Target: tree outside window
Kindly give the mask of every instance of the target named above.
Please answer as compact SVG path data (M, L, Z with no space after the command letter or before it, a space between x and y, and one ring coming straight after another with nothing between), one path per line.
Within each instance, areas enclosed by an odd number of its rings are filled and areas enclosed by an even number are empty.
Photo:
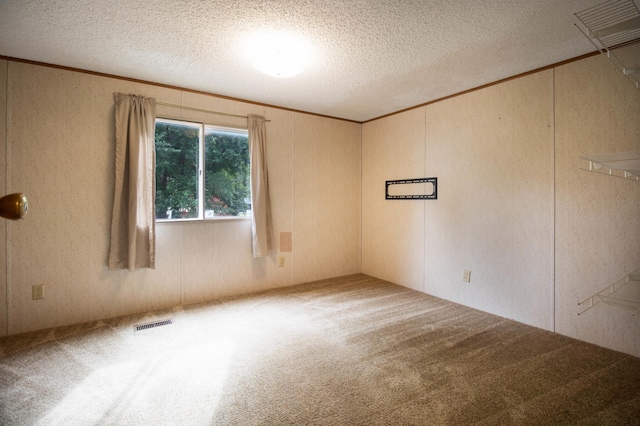
M248 135L246 130L223 128L195 123L161 119L157 119L155 135L156 157L156 220L192 220L224 217L247 216L251 215L249 177L250 171L249 158Z

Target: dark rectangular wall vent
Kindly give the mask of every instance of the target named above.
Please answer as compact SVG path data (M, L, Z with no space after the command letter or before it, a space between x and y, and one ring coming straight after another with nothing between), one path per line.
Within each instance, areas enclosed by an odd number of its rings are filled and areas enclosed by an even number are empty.
M161 326L168 325L172 324L173 323L172 319L165 319L167 320L162 320L144 324L134 326L134 331L140 331Z
M431 177L429 178L422 178L406 179L385 181L385 199L390 200L437 200L437 177ZM431 194L412 194L408 193L395 195L390 194L390 186L397 185L405 185L409 187L418 184L431 184ZM424 186L423 190L427 188Z

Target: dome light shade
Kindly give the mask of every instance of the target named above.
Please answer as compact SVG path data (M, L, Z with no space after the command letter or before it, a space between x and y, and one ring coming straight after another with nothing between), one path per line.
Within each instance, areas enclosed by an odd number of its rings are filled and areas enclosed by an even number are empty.
M275 33L270 33L257 36L248 44L247 53L254 67L263 73L272 77L285 78L292 77L301 73L304 69L305 64L308 58L308 48L303 42L285 34Z
M6 219L15 220L20 220L24 218L28 210L28 202L26 196L21 193L15 193L6 195L0 198L0 216Z

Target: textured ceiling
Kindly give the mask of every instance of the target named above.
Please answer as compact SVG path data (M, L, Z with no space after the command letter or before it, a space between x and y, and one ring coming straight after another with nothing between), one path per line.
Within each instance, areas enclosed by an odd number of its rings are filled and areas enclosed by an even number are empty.
M594 47L574 26L575 14L604 0L283 0L279 1L257 0L149 0L141 1L105 0L0 0L0 55L118 75L357 121L364 121L594 51ZM309 46L310 62L301 75L288 79L269 77L256 70L244 54L244 43L253 35L266 30L277 30L303 39Z

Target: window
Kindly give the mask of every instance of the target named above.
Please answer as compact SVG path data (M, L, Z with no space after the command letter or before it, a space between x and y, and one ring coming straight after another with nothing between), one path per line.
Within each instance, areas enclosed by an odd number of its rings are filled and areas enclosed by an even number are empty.
M164 119L157 119L155 130L156 164L156 220L165 221L211 219L222 217L251 216L250 185L249 177L250 173L248 134L247 130L218 127L197 123Z

